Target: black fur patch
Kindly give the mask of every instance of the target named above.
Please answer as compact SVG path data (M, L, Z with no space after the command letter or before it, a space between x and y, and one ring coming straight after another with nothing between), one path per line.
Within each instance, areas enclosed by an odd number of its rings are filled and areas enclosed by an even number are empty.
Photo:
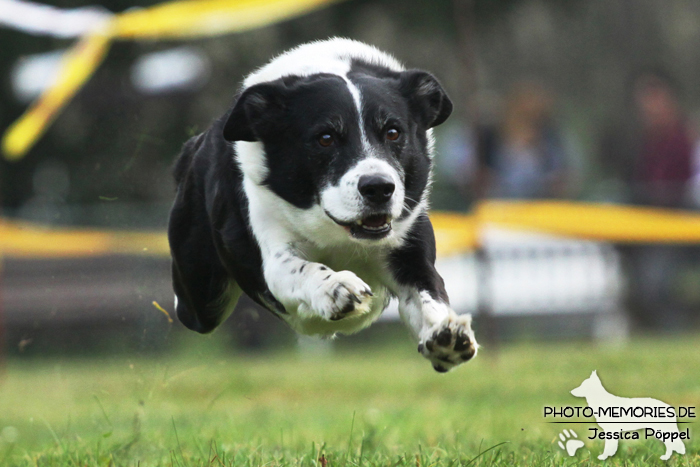
M414 286L419 291L427 291L433 299L448 304L449 300L445 289L443 280L436 270L434 265L436 257L435 241L433 228L426 214L420 214L407 237L406 243L401 247L391 252L389 256L390 268L396 281L400 284Z

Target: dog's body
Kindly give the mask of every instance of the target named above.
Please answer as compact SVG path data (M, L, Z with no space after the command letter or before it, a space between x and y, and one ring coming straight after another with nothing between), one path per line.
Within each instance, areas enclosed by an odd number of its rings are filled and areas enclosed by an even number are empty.
M596 420L601 427L603 431L615 434L619 432L631 431L649 428L658 431L674 433L679 432L675 416L666 418L662 420L649 416L643 416L639 417L602 415L605 409L615 408L620 409L657 408L670 409L669 405L661 401L650 398L628 398L616 396L608 392L603 386L595 370L580 386L570 391L573 396L585 398L588 405L593 410ZM664 441L666 452L661 456L661 460L668 460L674 451L685 455L685 447L681 438ZM615 454L618 446L618 439L614 437L605 438L604 452L597 458L603 460Z
M432 128L447 119L453 107L439 83L430 74L416 70L405 71L395 59L369 46L343 38L303 45L290 51L248 76L231 110L203 133L187 141L175 166L177 195L171 214L169 230L177 315L189 329L209 333L230 314L242 292L289 323L299 333L327 335L357 332L374 322L393 296L398 298L401 316L419 341L419 351L443 372L475 356L477 348L468 316L458 316L450 308L442 279L435 270L435 241L427 210L432 158Z

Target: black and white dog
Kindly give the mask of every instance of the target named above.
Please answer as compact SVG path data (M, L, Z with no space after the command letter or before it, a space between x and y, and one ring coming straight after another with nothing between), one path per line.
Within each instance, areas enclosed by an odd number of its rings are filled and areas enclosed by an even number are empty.
M357 332L375 321L393 296L398 298L401 317L418 341L418 350L442 373L474 357L477 351L470 316L458 315L450 308L442 279L435 269L435 239L427 211L431 174L433 143L431 128L447 120L453 106L438 81L428 72L404 69L394 58L368 45L342 38L304 44L282 55L247 77L231 109L206 131L186 142L175 167L177 191L169 226L175 305L179 319L189 328L202 333L213 331L231 312L243 292L303 334L328 335Z

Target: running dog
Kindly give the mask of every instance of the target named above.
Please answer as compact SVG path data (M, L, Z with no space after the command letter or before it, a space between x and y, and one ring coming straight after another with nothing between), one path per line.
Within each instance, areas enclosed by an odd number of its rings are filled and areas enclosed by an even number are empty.
M433 230L427 213L433 157L432 128L447 120L453 104L436 78L423 70L406 70L396 59L370 46L351 40L338 38L306 44L286 52L246 78L230 109L204 132L186 141L173 170L178 190L168 223L176 313L184 326L201 333L211 332L232 312L242 292L278 316L299 333L329 336L360 331L376 320L393 296L398 298L400 315L418 342L418 350L438 372L445 372L477 355L477 345L468 315L457 315L450 307L444 284L434 265L436 254Z

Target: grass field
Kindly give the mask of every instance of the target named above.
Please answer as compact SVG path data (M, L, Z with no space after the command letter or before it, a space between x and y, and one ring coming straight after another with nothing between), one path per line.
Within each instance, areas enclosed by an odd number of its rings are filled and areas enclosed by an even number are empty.
M477 466L700 465L700 441L694 438L697 424L690 424L691 437L685 457L675 454L668 463L658 459L665 449L659 440L621 441L617 455L603 463L596 458L603 448L603 440L588 440L588 425L557 425L544 422L544 405L584 405L584 401L568 394L596 368L608 390L618 395L654 397L674 405L700 406L700 335L674 339L636 339L623 346L609 347L586 342L506 345L496 349L484 348L475 361L446 375L436 374L407 341L314 357L299 355L232 356L208 347L190 347L169 356L79 360L9 359L0 383L0 466L9 466L351 466ZM558 433L564 428L573 428L586 443L574 458L566 456L556 444Z

